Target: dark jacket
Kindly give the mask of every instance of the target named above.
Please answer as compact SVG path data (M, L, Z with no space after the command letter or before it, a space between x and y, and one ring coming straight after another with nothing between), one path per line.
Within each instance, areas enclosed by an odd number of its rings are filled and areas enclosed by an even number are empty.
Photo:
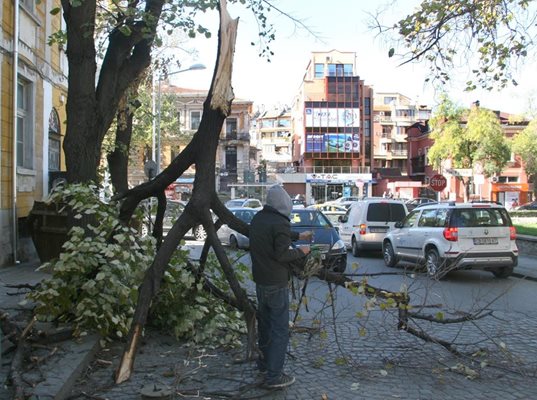
M266 205L263 209L256 214L251 222L249 231L250 235L250 251L252 262L253 279L257 284L268 285L286 286L290 276L290 262L306 257L301 250L295 248L291 248L292 240L298 239L298 233L291 231L289 218L270 206Z

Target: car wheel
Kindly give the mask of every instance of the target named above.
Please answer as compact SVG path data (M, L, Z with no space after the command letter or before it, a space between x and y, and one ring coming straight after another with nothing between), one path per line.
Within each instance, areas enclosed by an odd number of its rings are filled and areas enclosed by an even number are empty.
M237 239L234 235L231 235L229 239L230 247L235 250L238 249L239 249L239 247Z
M397 259L394 252L393 245L388 241L384 243L383 256L385 264L388 267L395 267L397 263Z
M504 279L509 277L512 273L514 268L512 267L501 267L503 268L496 269L492 271L493 275L497 278L499 278Z
M339 273L344 273L346 269L346 257L342 258L344 259L340 259L338 263L333 267L333 271Z
M357 241L353 237L352 242L352 255L356 257L360 256L359 255L359 249Z
M194 228L194 236L197 241L204 241L207 237L207 235L202 225L199 225Z
M442 260L439 255L438 251L434 248L430 248L426 250L425 259L425 264L427 273L429 277L435 279L440 280L445 276L447 272L444 265Z

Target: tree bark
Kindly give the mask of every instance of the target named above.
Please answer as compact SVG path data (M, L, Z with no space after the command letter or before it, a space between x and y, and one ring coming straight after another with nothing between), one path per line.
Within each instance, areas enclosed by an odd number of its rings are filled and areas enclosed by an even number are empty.
M111 32L109 39L109 45L100 70L97 88L95 82L97 68L95 42L96 0L87 0L73 5L69 0L61 0L67 29L67 56L69 69L68 80L68 92L66 108L67 114L67 128L63 146L65 155L67 178L70 183L96 181L100 159L102 142L116 114L119 102L126 90L150 64L151 58L150 50L155 35L157 24L143 21L124 21L132 33L127 36L117 29ZM159 20L164 0L148 0L144 11L150 14L155 22Z
M134 113L141 105L140 101L136 100L125 105L119 109L117 117L117 125L114 150L107 157L111 180L115 193L125 193L128 189L128 165L132 132Z

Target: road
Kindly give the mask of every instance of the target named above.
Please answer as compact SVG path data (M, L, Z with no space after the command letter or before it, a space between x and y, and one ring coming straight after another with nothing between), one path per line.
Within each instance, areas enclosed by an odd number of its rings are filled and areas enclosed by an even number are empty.
M532 313L536 311L533 300L537 286L537 282L513 277L506 279L497 279L490 272L482 271L459 271L450 273L441 281L432 280L419 271L400 265L395 268L385 267L381 252L370 252L361 257L354 257L349 251L346 274L356 280L362 280L364 275L385 273L387 275L372 276L367 278L368 282L373 286L392 291L399 291L404 285L408 290L412 304L417 305L423 304L438 305L443 309L456 310L469 312L481 308L503 312ZM337 313L343 316L351 316L365 304L347 290L338 289L337 294ZM328 291L326 283L314 278L308 282L307 294L314 303L310 305L312 310L308 315L312 315L322 307L326 302ZM201 242L190 241L186 243L190 245L194 256L200 247ZM249 252L240 261L248 265L250 264Z

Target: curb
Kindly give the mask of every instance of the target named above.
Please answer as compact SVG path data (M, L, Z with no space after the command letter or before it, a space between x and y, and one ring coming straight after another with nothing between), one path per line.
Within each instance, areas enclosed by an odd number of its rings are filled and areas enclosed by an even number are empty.
M101 347L99 342L100 340L100 335L90 335L79 340L70 340L64 343L60 351L60 356L53 359L48 363L46 371L43 371L43 381L34 388L33 396L41 400L62 400L69 397L77 381L82 375Z

